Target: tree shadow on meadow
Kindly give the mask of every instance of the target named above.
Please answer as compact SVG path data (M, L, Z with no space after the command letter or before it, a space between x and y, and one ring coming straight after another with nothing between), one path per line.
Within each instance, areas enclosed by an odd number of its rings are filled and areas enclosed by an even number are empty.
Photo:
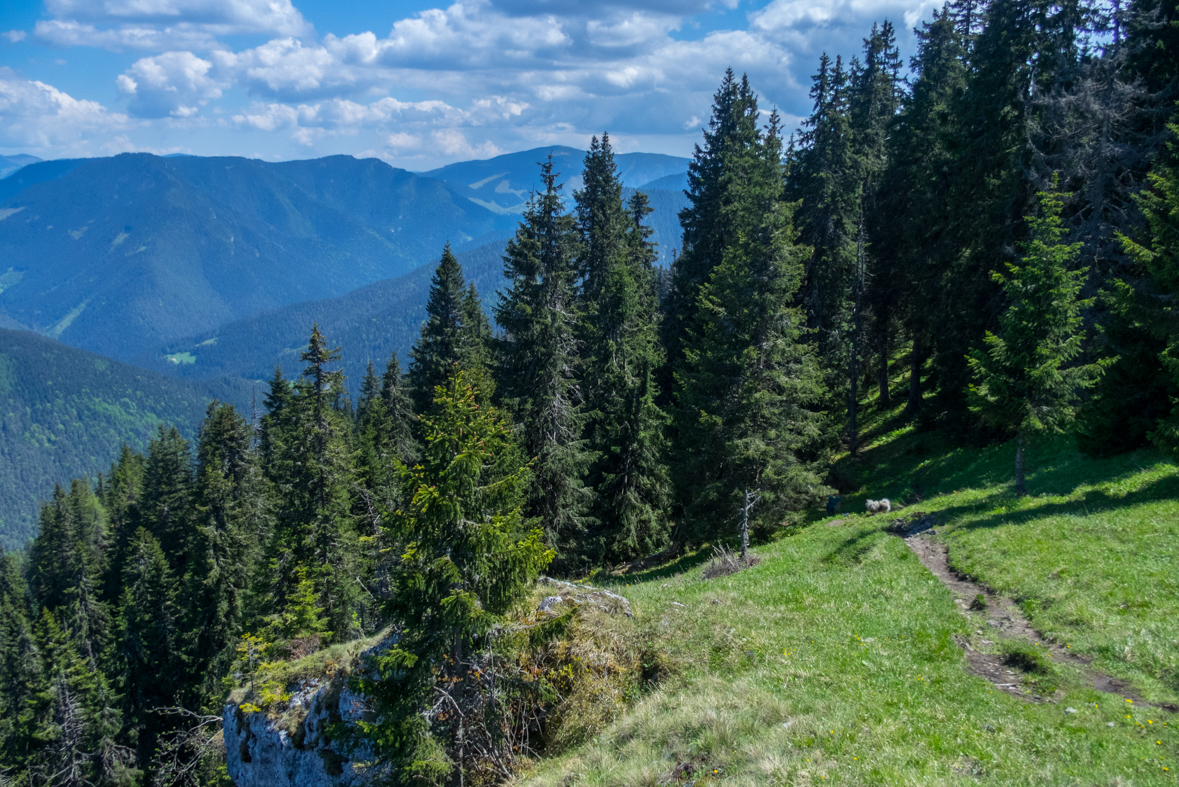
M1110 494L1102 489L1090 489L1079 498L1056 502L1049 502L1014 511L996 511L981 513L989 508L993 509L1004 501L1014 500L1008 492L991 495L964 505L952 506L938 510L935 516L944 524L955 524L965 530L989 529L1005 525L1022 525L1034 520L1060 515L1091 515L1166 500L1179 500L1179 476L1172 475L1157 479L1136 490L1123 494Z

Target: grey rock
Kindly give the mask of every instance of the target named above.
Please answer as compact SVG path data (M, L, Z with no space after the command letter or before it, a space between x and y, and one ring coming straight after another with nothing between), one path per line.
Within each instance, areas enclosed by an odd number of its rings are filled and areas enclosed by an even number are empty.
M236 787L362 787L389 775L382 767L373 764L373 753L363 748L347 752L327 735L327 726L335 722L354 722L368 717L371 711L365 698L349 689L343 676L303 679L289 688L290 699L269 711L250 712L235 703L226 704L223 711L222 724L228 774ZM360 655L359 659L389 647L397 641L395 633Z
M543 599L538 606L538 611L543 612L552 611L563 603L563 599L559 596L548 596Z

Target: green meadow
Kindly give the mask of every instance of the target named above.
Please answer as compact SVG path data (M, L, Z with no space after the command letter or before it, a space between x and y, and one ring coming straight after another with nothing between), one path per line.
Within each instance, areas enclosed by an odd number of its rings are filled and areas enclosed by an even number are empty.
M846 481L839 517L818 519L754 550L761 563L731 576L703 579L708 549L637 575L596 580L631 598L636 614L631 633L648 651L665 653L669 676L647 687L628 710L594 736L540 762L517 783L528 785L941 785L1173 785L1179 765L1179 717L1156 705L1179 702L1179 470L1159 454L1144 451L1108 459L1086 459L1065 439L1033 446L1029 456L1029 497L1017 500L1011 492L1013 445L955 446L938 432L919 433L894 411L877 415L861 456L841 458L836 473ZM1139 701L1095 690L1082 671L1021 643L992 638L957 609L953 596L885 526L893 519L919 511L934 515L953 568L1017 602L1044 638L1092 661L1091 667L1128 681ZM969 673L961 641L971 638L1007 658L1028 699L1014 696ZM893 515L868 517L862 504L868 497L894 500Z

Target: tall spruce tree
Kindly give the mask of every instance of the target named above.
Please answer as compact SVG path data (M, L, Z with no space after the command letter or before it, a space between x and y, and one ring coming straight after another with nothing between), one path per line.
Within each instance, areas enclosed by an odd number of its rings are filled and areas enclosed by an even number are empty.
M1179 455L1179 305L1179 198L1179 127L1179 115L1170 127L1172 138L1165 155L1159 158L1149 177L1149 187L1136 197L1147 220L1147 227L1138 240L1122 235L1123 246L1137 266L1135 280L1119 282L1115 296L1120 324L1132 326L1137 333L1150 341L1142 343L1155 354L1148 362L1155 369L1148 379L1163 390L1164 397L1157 396L1151 401L1154 419L1149 436L1156 445L1174 455ZM1126 404L1119 389L1104 392L1114 400L1108 403L1112 408L1125 408ZM1118 358L1115 368L1131 362L1133 358Z
M417 413L426 413L433 402L435 388L444 383L469 344L464 335L468 332L466 304L466 285L461 267L446 243L433 276L426 308L426 319L421 328L420 336L410 353L411 359L407 379Z
M248 595L257 567L261 546L269 539L271 514L256 455L252 449L253 427L229 405L214 401L208 406L198 442L195 498L196 524L192 554L182 581L180 597L183 640L180 644L185 660L186 682L193 693L187 700L193 704L211 700L219 688L218 676L227 672L236 639L240 634L248 609Z
M654 261L656 256L644 218L651 212L646 195L637 191L625 208L622 201L622 187L607 134L599 141L595 136L585 160L582 189L575 194L581 250L577 264L582 277L581 303L585 390L589 419L586 432L590 449L596 457L589 478L598 495L594 511L600 548L609 559L632 559L662 547L668 536L667 505L671 490L665 467L664 415L655 402L654 373L662 361L658 339L658 305L655 289Z
M156 710L176 704L181 684L178 613L176 606L177 585L172 572L158 541L146 529L140 529L131 540L123 566L122 595L119 606L117 647L115 659L119 690L123 700L128 727L137 746L140 763L149 763L159 735L168 725Z
M966 73L964 42L947 5L916 30L917 52L910 64L911 93L906 97L888 141L888 163L874 207L867 215L874 251L884 274L873 281L875 310L888 299L892 313L902 323L910 341L907 416L919 413L923 400L922 377L924 364L933 351L946 309L943 280L958 252L950 222L949 186L955 161L948 148L948 137L954 128L950 106L964 84ZM977 13L977 8L967 8L966 17Z
M966 85L956 96L951 109L955 122L947 143L954 161L948 198L955 256L943 277L945 311L940 316L936 350L931 367L937 383L937 407L947 426L961 432L975 427L966 393L972 375L966 357L981 345L986 331L997 329L997 318L1004 308L1003 292L993 274L1017 261L1019 247L1028 239L1025 217L1032 212L1035 187L1026 175L1031 169L1032 150L1029 143L1030 97L1035 89L1040 7L1026 0L993 0L986 9L984 27L972 43Z
M149 444L144 474L144 491L139 505L140 523L157 539L175 575L182 573L187 563L195 528L192 520L194 479L190 445L175 427L166 428L161 424L157 436Z
M578 248L575 218L566 213L551 156L541 167L543 190L532 195L515 236L506 246L504 274L509 283L496 310L496 320L505 333L499 344L498 392L515 418L523 449L535 460L527 514L540 520L548 542L567 563L578 559L579 541L587 526L593 495L584 482L592 459L583 436L585 421L578 370L577 309L575 285Z
M456 369L446 384L438 388L431 416L424 418L425 448L420 462L411 469L398 461L405 504L388 519L389 541L400 544L401 557L392 568L392 587L386 612L404 628L396 644L373 659L382 680L361 679L367 694L375 699L378 709L375 721L361 723L399 784L441 784L456 765L461 773L474 750L463 748L470 731L465 713L427 713L439 675L444 675L457 708L471 708L479 686L469 667L469 657L501 615L513 607L552 558L539 530L529 530L520 508L525 498L528 469L519 464L508 425L491 409L481 406L463 371ZM509 722L504 718L483 725L491 730Z
M665 397L671 393L674 370L683 362L683 349L695 318L698 293L716 267L721 264L725 246L732 240L732 229L722 221L726 196L722 182L724 157L734 151L745 150L756 143L758 112L756 98L745 74L739 81L729 67L714 97L708 126L703 133L703 146L697 144L688 170L688 206L681 211L679 218L683 229L682 248L672 267L671 285L667 294L662 336L666 355L665 367L660 374L660 383Z
M789 511L800 509L819 495L821 487L819 463L824 447L823 415L819 412L825 393L819 367L807 342L803 313L792 305L802 284L803 262L810 249L799 246L792 222L793 205L784 200L782 149L776 112L764 132L758 130L750 146L730 147L720 159L721 213L711 220L730 229L730 239L722 249L721 261L697 295L696 314L684 350L684 362L676 375L677 487L687 515L690 534L700 540L735 532L739 522L750 523L750 506L757 501L752 526L767 530L780 524ZM743 546L749 542L747 529L743 534Z
M330 349L316 324L301 359L307 366L291 388L277 376L271 392L277 408L267 415L264 436L266 473L283 505L278 506L271 556L277 563L277 580L270 591L278 609L293 592L301 570L312 580L334 637L343 638L355 629L353 618L359 598L358 577L361 571L351 497L353 473L348 436L348 419L341 406L344 395L342 372L330 368L338 360L339 349Z
M1009 303L999 321L999 332L986 334L986 349L974 351L968 361L975 381L969 390L973 406L988 422L1016 432L1015 495L1025 496L1025 441L1036 434L1061 430L1073 420L1079 392L1093 383L1100 369L1096 364L1069 365L1081 354L1083 333L1080 312L1089 302L1079 298L1085 271L1072 269L1081 244L1063 244L1065 232L1061 225L1062 194L1048 192L1039 194L1041 216L1028 218L1033 234L1021 264L1008 264L1006 274L994 274Z

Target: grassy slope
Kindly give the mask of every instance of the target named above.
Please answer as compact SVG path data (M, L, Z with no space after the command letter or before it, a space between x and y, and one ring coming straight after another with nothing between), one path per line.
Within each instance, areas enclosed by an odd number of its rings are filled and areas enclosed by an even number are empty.
M758 550L762 564L732 577L703 581L692 559L621 582L636 608L639 630L662 643L681 664L680 676L642 698L633 710L593 739L539 766L519 782L532 785L755 784L1003 784L1172 784L1179 769L1179 718L1093 690L1076 674L1058 666L1061 690L1051 704L1031 704L1002 693L969 673L952 635L969 633L973 625L956 610L952 597L899 540L880 531L887 520L856 515L830 523L825 519ZM1094 667L1128 678L1151 701L1179 699L1179 599L1174 553L1179 537L1179 471L1155 454L1139 453L1107 460L1083 459L1064 441L1031 452L1030 498L1018 502L1010 496L1011 445L979 449L948 445L938 434L919 434L899 423L894 413L879 414L863 457L842 460L840 469L859 489L844 489L844 511L862 512L864 497L924 498L909 509L936 512L954 564L1022 602L1036 627L1095 660Z

